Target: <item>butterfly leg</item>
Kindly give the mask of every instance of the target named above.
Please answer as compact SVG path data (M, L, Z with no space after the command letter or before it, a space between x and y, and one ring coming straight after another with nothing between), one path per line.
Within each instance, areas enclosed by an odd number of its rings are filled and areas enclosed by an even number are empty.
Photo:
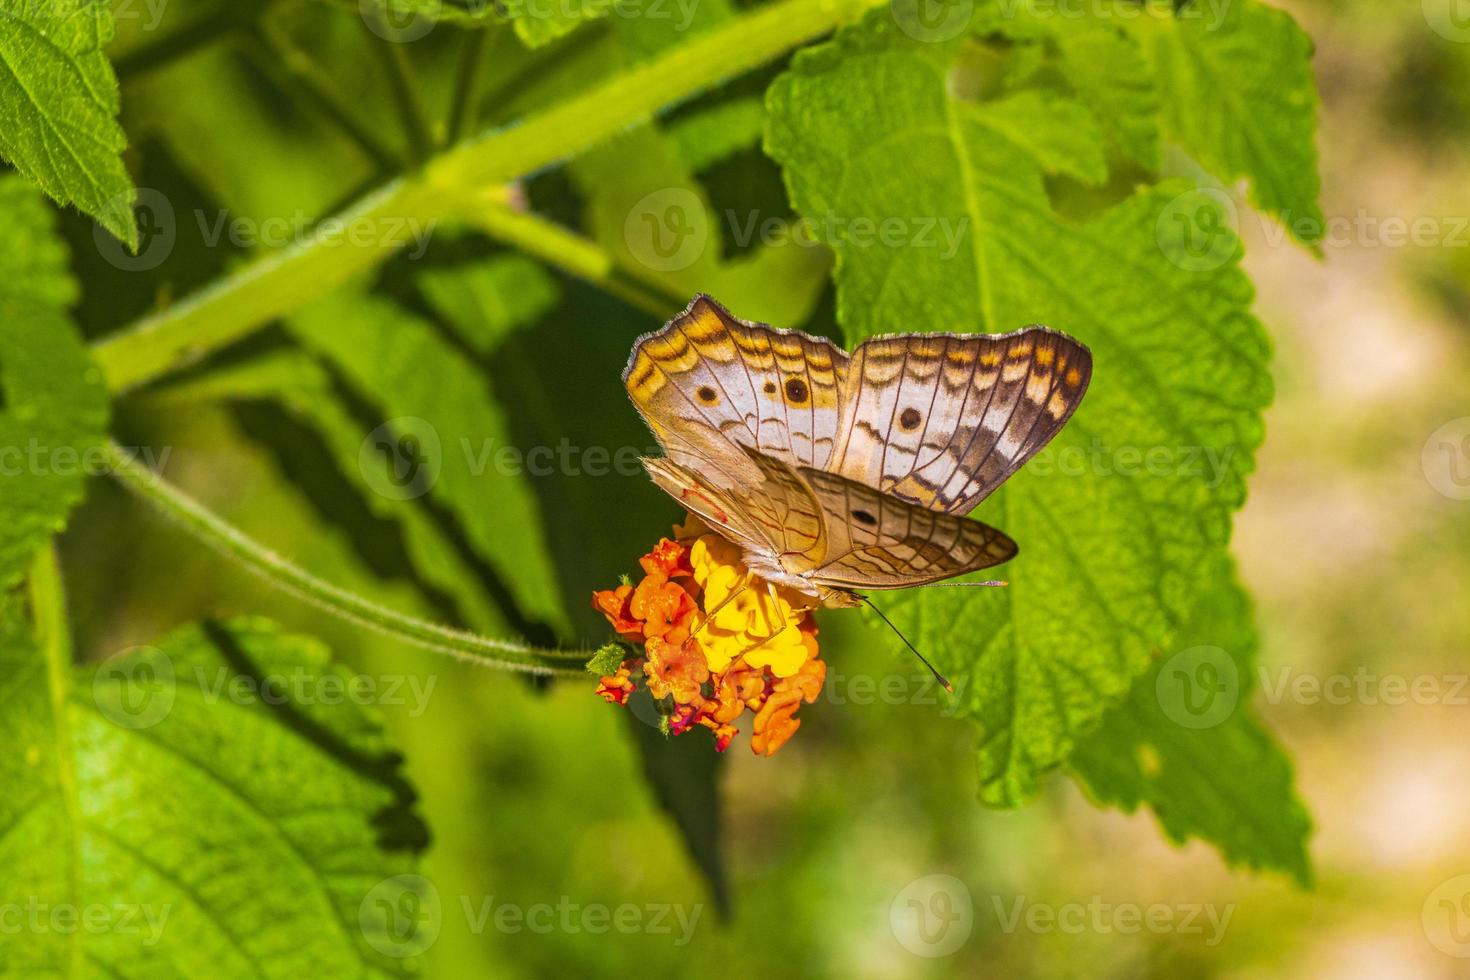
M747 573L739 587L733 590L712 609L707 612L703 618L690 633L691 638L697 635L715 616L723 608L742 593L751 585L752 575Z

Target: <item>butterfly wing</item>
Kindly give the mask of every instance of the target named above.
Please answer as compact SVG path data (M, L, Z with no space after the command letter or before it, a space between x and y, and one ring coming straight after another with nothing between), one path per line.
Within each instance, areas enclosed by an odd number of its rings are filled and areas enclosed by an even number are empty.
M673 462L697 470L724 487L760 479L736 447L745 445L788 463L823 468L829 464L841 421L848 356L829 341L737 319L708 297L700 295L681 316L637 341L622 379L633 402Z
M688 511L695 514L745 551L773 551L772 543L741 499L735 497L667 457L645 457L640 459L656 485Z
M840 474L803 467L800 471L819 507L828 540L826 553L809 574L815 583L833 589L897 589L927 584L1005 562L1017 554L1017 545L1001 531L965 517L937 512L900 497L880 491Z
M872 338L855 349L848 369L843 422L828 470L934 510L963 515L1004 482L1059 431L1079 404L1092 374L1089 349L1066 335L1038 325L1007 335L919 334Z

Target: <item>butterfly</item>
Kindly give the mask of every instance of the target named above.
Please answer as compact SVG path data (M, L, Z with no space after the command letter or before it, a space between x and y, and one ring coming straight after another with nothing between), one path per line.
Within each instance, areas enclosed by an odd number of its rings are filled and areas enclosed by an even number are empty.
M682 314L636 341L622 379L631 399L666 454L641 460L657 486L741 549L746 570L763 580L818 598L825 606L855 606L866 599L859 591L918 587L1004 562L1017 555L1017 544L1000 531L964 516L1034 455L1064 426L1081 401L1091 377L1091 353L1082 343L1042 325L1003 335L920 333L873 337L847 353L829 340L736 318L707 295L698 295Z

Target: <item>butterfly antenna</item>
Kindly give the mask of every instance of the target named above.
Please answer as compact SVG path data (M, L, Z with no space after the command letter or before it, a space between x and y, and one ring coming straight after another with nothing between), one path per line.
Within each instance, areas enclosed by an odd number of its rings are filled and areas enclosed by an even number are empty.
M944 582L930 583L917 587L921 588L944 587L1006 587L1009 583L1006 581L995 580L991 581L965 582Z
M954 694L954 688L946 678L942 675L936 669L873 602L866 596L859 596L862 602L868 605L882 620L906 645L923 664L930 670L934 677L947 692Z

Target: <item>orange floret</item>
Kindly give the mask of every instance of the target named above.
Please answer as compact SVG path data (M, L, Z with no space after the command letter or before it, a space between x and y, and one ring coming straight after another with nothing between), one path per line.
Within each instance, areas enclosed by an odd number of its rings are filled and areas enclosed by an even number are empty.
M673 735L700 725L713 731L718 751L724 751L738 732L734 724L747 710L753 714L752 750L767 757L777 751L801 726L795 711L819 696L826 673L811 616L816 601L791 589L779 588L750 574L741 562L739 549L691 515L672 540L664 537L639 562L645 576L636 584L593 593L593 603L623 639L641 646L644 653L626 659L615 674L600 678L597 692L611 703L624 704L641 682L659 703Z

